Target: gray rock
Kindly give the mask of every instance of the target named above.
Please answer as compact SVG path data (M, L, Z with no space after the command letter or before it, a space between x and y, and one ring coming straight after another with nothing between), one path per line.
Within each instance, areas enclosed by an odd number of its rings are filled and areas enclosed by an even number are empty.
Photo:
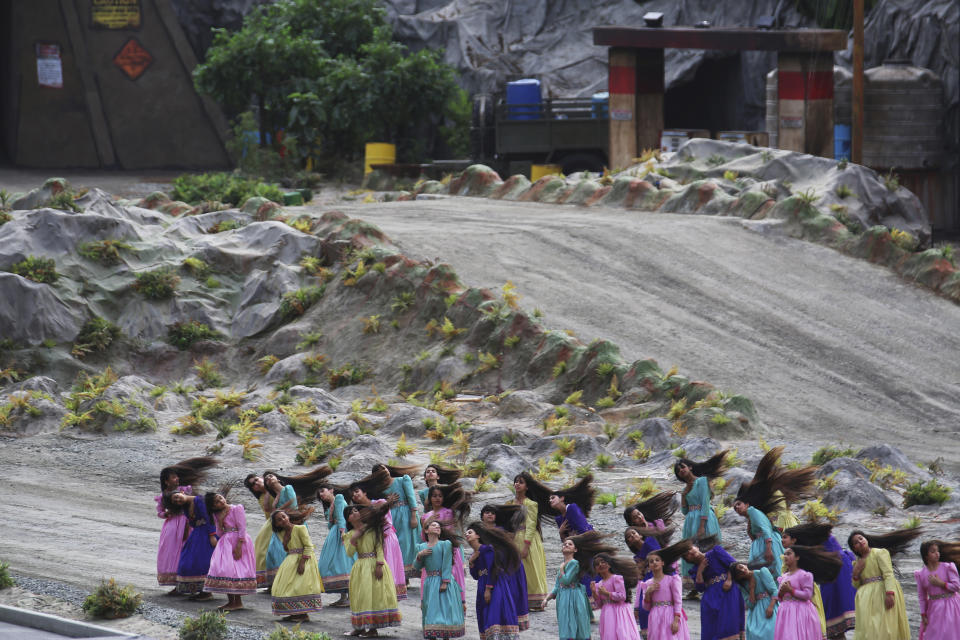
M349 459L361 454L370 457L376 458L375 462L385 462L392 454L392 450L383 443L382 440L372 435L362 434L357 437L351 442L344 447L344 458ZM368 472L372 468L372 464L367 468Z
M735 495L743 483L752 480L754 473L743 468L735 467L728 470L723 476L727 483L724 493Z
M896 505L879 487L851 472L840 469L835 477L836 485L825 493L821 498L824 504L831 508L837 508L847 512L859 511L864 512L869 512L879 507L891 507Z
M346 441L350 441L360 435L360 429L356 422L348 419L344 419L336 422L324 429L324 433L338 436Z
M575 440L576 445L572 454L567 457L580 461L592 461L600 454L608 454L607 449L600 444L597 438L584 434L570 433L565 435L551 436L537 439L527 448L527 453L534 459L552 455L557 449L556 441L563 438Z
M66 189L70 189L70 184L66 179L60 178L48 178L41 187L36 188L27 193L20 196L15 199L10 203L12 210L21 210L36 209L46 205L52 197Z
M912 475L923 477L925 479L930 477L929 472L925 471L909 460L901 450L888 444L880 444L864 448L856 454L855 458L859 460L876 460L883 466L890 466L896 469L900 469Z
M439 423L445 422L445 418L440 414L422 407L412 405L403 407L389 415L379 430L386 435L397 437L404 434L408 437L422 437L426 429L423 423L424 419L433 420Z
M47 284L38 283L8 272L0 272L0 300L5 301L0 306L0 335L19 343L35 345L49 339L59 342L73 342L86 319L84 310L78 304L69 304L60 299L55 288ZM4 263L3 267L8 267L10 263ZM0 239L0 245L7 241Z
M863 479L868 479L871 475L869 470L862 464L858 461L848 457L841 457L830 460L820 467L816 475L821 478L826 477L837 471L843 472L851 477Z
M374 464L381 463L387 460L387 456L363 451L346 459L347 454L344 452L344 460L338 468L338 474L349 474L349 479L346 483L362 478L370 473ZM360 438L374 438L371 436L360 436ZM331 480L331 482L339 482L336 480Z
M56 380L45 376L33 376L16 385L12 389L26 391L36 391L48 394L53 398L57 398L60 392L60 387Z
M686 458L699 462L707 459L719 452L722 448L720 444L712 438L706 437L687 437L680 443L680 447L686 451Z
M285 432L289 430L290 424L288 417L279 411L274 410L259 415L258 419L259 425L267 429L271 432Z
M630 437L631 433L638 431L642 434L644 444L653 451L657 451L670 448L671 444L677 440L670 421L664 418L647 418L636 423L621 428L619 434L607 447L610 451L623 452L631 452L637 447Z
M289 394L296 400L311 401L316 408L318 412L330 414L340 414L350 412L350 405L334 397L330 393L323 389L312 387L298 385L293 387L289 390Z
M512 441L512 445L520 447L527 445L535 439L534 436L523 431L504 428L493 428L491 429L476 429L471 432L471 446L476 449L480 449L495 444L505 444L504 439Z
M543 400L541 395L533 391L525 390L520 390L509 394L500 401L496 415L503 417L511 416L526 417L542 416L546 412L552 411L552 406Z
M531 466L525 457L518 452L514 447L500 443L495 443L481 450L476 457L484 461L488 471L497 471L510 481L520 472L529 470Z
M285 293L299 289L299 279L297 274L292 268L281 265L276 265L268 270L254 270L249 273L241 290L238 310L233 319L230 331L233 337L240 338L255 335L268 328L277 318L282 297Z
M308 353L296 353L275 363L264 378L264 384L269 386L277 384L286 380L297 380L302 378L306 370L303 360L311 354Z

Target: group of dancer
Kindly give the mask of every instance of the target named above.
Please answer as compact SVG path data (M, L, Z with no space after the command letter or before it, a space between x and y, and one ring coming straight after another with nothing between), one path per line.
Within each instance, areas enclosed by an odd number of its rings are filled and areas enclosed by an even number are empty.
M419 468L375 464L370 474L346 486L329 483L330 468L324 465L302 475L250 474L244 481L267 518L253 541L247 532L243 505L227 503L227 489L194 496L192 490L215 460L197 457L163 469L157 514L164 519L158 556L158 581L195 600L226 594L225 612L242 608L242 596L269 588L274 614L296 623L321 609L321 593L339 593L335 607L350 607L353 636L375 637L380 629L402 624L398 601L406 598L410 579L419 579L423 638L455 638L465 636L466 572L476 580L476 616L480 640L516 640L529 626L529 617L555 600L559 640L589 640L595 622L602 640L690 640L683 589L699 599L702 640L816 640L843 638L853 628L855 640L908 640L910 636L902 591L890 561L922 533L918 528L877 535L854 531L844 551L827 524L799 524L788 505L813 493L816 467L788 469L780 465L780 446L764 455L752 480L741 485L732 507L748 521L749 557L737 560L724 548L709 483L726 472L726 450L700 463L682 457L672 468L680 483L681 540L672 544L678 492L663 492L625 509L624 542L634 557L619 555L609 534L595 530L589 521L595 493L589 474L569 488L551 489L524 471L514 478L514 500L482 507L479 520L469 521L472 495L460 485L460 470L430 464L423 471L424 488L415 493L413 479ZM925 541L921 546L924 568L916 573L920 602L922 640L954 639L960 626L959 542ZM543 524L556 525L563 558L552 589L548 591ZM315 501L321 505L329 529L318 556L306 525Z

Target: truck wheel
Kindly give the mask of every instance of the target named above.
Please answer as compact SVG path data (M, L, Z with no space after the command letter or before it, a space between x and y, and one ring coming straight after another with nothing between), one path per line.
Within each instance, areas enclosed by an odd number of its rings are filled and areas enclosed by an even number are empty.
M604 163L602 159L596 155L592 154L575 154L562 158L561 162L563 174L567 175L581 171L599 172L603 172Z

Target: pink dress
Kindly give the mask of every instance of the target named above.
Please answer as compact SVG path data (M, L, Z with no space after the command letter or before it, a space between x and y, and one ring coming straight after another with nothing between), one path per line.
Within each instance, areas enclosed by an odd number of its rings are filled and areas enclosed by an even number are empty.
M402 552L390 512L388 511L385 518L383 548L385 560L391 570L396 588L396 596L398 600L407 599L406 577ZM379 504L387 501L382 499L371 501L371 504Z
M253 542L246 530L245 512L242 505L229 505L226 515L214 514L216 532L220 536L211 558L209 570L202 589L206 592L240 595L256 593L256 562ZM243 540L240 560L234 559L233 552L239 540Z
M647 631L647 640L690 640L686 614L682 607L681 584L681 577L675 575L664 575L657 591L652 594L652 602L648 604L645 597L647 590L654 581L652 578L639 583L641 593L636 596L642 599L642 605L649 613ZM678 613L680 617L677 634L672 633L671 628L674 618Z
M921 614L927 616L927 626L921 623L919 640L956 640L960 635L960 584L960 579L956 565L950 562L941 562L935 572L931 572L926 566L914 573L918 589L919 606ZM929 584L929 578L934 574L946 584L946 589Z
M640 640L639 630L633 614L633 608L630 603L626 601L626 593L623 577L617 574L612 574L609 578L598 583L593 583L594 595L594 601L601 605L599 624L600 640ZM603 587L609 592L608 596L601 595L598 587Z
M188 520L184 513L168 517L162 503L162 494L155 497L157 513L158 517L164 519L159 539L157 561L157 574L158 584L162 586L176 586L177 582L176 578L180 555L189 532ZM177 491L188 494L192 493L192 486L178 486Z
M811 599L814 591L812 574L801 569L797 569L792 573L785 573L777 578L778 586L789 580L794 594L785 593L779 597L779 602L774 633L774 640L821 640L822 634L819 615L816 608Z
M462 551L458 546L453 549L453 554L452 572L454 579L460 587L462 601L465 602L465 575L463 557ZM440 520L444 522L455 520L453 513L449 508L442 507L436 513L429 511L421 516L422 530L422 537L425 542L426 538L426 528L427 520L435 515ZM421 570L421 585L425 578L425 570ZM444 525L444 528L448 530L452 529L452 525Z

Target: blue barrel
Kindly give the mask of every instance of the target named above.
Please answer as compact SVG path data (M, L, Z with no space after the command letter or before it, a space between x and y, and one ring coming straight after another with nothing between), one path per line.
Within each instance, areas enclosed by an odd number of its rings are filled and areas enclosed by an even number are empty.
M524 79L507 83L506 96L508 119L515 120L528 120L540 117L540 106L541 100L540 83L539 79Z
M591 96L591 118L607 119L609 116L609 92L599 92L601 93L596 93Z
M837 160L849 160L851 156L851 125L836 124L834 128L834 158Z

